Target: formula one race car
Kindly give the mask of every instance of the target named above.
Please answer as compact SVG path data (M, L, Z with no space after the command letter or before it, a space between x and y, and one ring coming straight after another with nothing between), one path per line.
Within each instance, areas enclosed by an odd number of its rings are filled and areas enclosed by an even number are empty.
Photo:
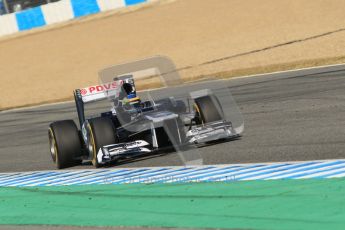
M190 97L184 99L168 96L155 100L151 98L144 100L137 95L136 88L133 75L115 76L110 82L73 91L81 130L79 130L73 120L58 121L51 123L48 132L51 156L59 169L81 164L82 160L91 160L94 167L99 167L109 162L113 162L117 160L155 152L168 149L179 151L187 151L188 147L220 139L235 138L240 135L233 127L232 123L226 119L221 103L217 96L210 89L197 90L189 93ZM111 103L111 109L95 117L85 118L84 106L87 103L97 101L110 97Z

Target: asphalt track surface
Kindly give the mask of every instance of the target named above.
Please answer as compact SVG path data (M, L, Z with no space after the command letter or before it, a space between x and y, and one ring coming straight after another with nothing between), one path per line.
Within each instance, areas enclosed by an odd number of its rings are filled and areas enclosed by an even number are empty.
M199 149L204 160L204 164L220 164L289 161L296 161L345 158L345 65L280 73L241 78L224 81L224 85L229 87L243 115L245 123L245 130L241 139L209 146ZM49 154L47 131L49 123L56 120L71 119L77 119L73 102L0 112L0 172L48 170L56 169ZM142 158L119 165L114 165L111 167L144 167L182 165L181 161L177 154L169 154ZM87 162L80 166L71 169L83 168L81 169L94 168Z

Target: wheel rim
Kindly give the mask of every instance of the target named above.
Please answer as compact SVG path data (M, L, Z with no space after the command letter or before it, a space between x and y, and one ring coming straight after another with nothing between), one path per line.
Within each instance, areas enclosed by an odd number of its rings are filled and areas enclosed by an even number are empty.
M202 124L203 126L204 123L203 118L202 120L200 109L199 107L195 102L193 106L196 112L198 119L201 125Z
M57 162L57 151L56 142L54 136L54 135L51 129L49 129L49 137L50 153L52 158L54 162Z
M88 151L91 153L92 159L91 158L92 163L94 166L98 166L97 157L96 148L94 139L91 126L89 124L88 127L89 130L88 135Z

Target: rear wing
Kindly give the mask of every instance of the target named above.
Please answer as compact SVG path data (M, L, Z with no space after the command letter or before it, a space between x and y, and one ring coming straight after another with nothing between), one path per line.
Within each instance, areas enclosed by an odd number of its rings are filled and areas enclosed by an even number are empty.
M113 94L117 92L119 92L115 89L120 89L123 83L123 81L122 80L113 81L113 82L97 85L91 86L74 90L74 96L79 120L80 128L81 128L85 120L84 108L84 104L101 100L108 98L110 93Z
M120 81L114 81L112 82L99 85L90 86L85 88L76 89L75 92L76 96L81 99L83 103L85 103L97 101L107 98L110 91L111 92L116 91L116 89L120 89L120 88L122 84L122 80L118 80Z

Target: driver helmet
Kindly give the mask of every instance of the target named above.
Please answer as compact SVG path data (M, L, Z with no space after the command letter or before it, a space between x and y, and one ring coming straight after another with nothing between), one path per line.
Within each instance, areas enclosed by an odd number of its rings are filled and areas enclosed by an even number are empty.
M123 81L122 85L122 89L120 93L119 98L124 104L128 104L135 105L141 102L140 98L137 96L135 86L134 80L132 75L125 75L127 76L122 76L118 78Z

